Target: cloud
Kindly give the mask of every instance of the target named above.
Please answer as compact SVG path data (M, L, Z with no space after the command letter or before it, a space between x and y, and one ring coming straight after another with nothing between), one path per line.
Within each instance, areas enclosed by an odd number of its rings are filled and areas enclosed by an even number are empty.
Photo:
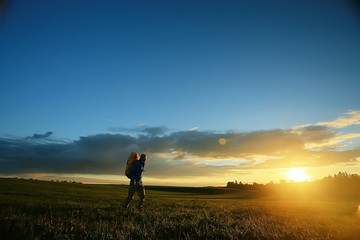
M200 164L185 160L186 161L169 161L169 159L160 156L154 155L151 159L151 163L149 162L146 168L146 174L147 176L160 179L169 178L189 177L193 178L207 176L207 177L222 176L228 172L234 170L234 166L215 166ZM242 172L239 168L238 172ZM244 170L244 172L249 170Z
M304 145L306 149L316 149L314 148L331 149L329 148L335 149L341 147L340 143L344 142L346 140L360 137L360 133L353 133L343 134L336 129L338 129L347 127L352 125L356 125L360 124L360 111L351 111L342 116L335 120L326 122L321 122L314 124L305 124L300 126L292 127L291 131L301 136L304 141Z
M70 143L61 143L38 144L24 140L0 139L0 173L5 174L11 174L37 172L60 173L78 173L101 174L114 174L119 175L125 165L129 152L134 151L139 151L136 145L135 139L131 136L118 134L117 135L105 134L94 135L96 136L81 137L79 141L75 141Z
M147 127L146 125L142 124L135 128L131 128L113 127L108 127L109 131L116 133L120 132L131 133L138 133L148 135L153 137L156 136L164 135L168 130L171 130L168 127L164 126Z
M53 133L37 134L26 138L0 137L0 174L29 174L33 173L66 174L74 174L123 175L125 166L129 153L133 151L148 154L149 158L147 165L147 176L154 178L167 178L213 176L220 176L235 172L247 172L257 169L273 169L291 167L308 167L359 164L360 149L356 148L345 151L338 150L338 144L348 139L360 137L359 133L342 134L325 125L310 125L289 129L275 129L263 131L239 132L223 132L191 130L181 131L174 131L164 126L152 127L142 126L130 130L135 131L139 134L135 136L123 133L105 134L100 134L83 137L76 141L66 141L48 138Z
M31 137L26 137L26 139L41 139L46 138L53 134L53 132L49 132L51 131L48 132L44 134L33 134L33 136Z
M239 133L216 133L208 131L184 131L174 132L167 136L168 141L173 149L177 151L205 158L238 158L250 155L261 155L274 154L286 151L297 151L303 147L303 141L299 136L288 131L282 130L270 130L268 131L259 131ZM226 140L226 144L222 145L219 142L220 137Z
M352 164L357 163L360 167L360 162L357 160L360 156L360 149L353 149L355 150L339 151L329 150L315 151L311 151L307 150L303 151L300 155L296 156L289 154L279 158L270 159L266 161L260 163L247 166L248 168L255 169L273 169L286 168L309 167L319 167L332 166Z
M305 142L312 143L320 143L325 142L332 138L334 138L337 134L336 132L325 127L321 126L307 126L309 127L305 127L300 133L301 137L303 138Z
M164 135L169 129L167 127L163 126L158 126L160 127L144 127L139 130L141 131L139 132L144 133L153 137L155 136Z
M339 117L338 119L332 121L326 122L320 122L315 125L319 126L322 126L334 128L344 128L348 126L355 125L359 125L360 123L360 111L351 111L347 113L346 112L346 116Z
M304 141L304 145L306 149L319 148L330 147L335 145L340 141L335 141L335 139L339 136L337 132L326 127L322 126L317 126L311 125L313 126L307 126L300 130L298 128L297 133L298 134L299 134Z

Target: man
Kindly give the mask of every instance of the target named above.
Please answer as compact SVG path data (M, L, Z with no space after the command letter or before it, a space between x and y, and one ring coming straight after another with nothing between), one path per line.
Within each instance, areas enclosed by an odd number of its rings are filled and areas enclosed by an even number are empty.
M145 189L142 183L142 173L144 170L145 163L148 157L144 154L142 154L139 160L135 160L132 165L130 171L130 184L128 194L128 196L125 201L123 207L125 209L127 209L131 201L133 198L136 191L139 197L139 202L138 209L141 210L143 209L143 205L145 198Z

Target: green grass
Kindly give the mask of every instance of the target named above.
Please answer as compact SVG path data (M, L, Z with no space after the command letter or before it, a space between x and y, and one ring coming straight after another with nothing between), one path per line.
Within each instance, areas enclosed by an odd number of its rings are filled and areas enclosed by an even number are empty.
M271 198L258 191L245 191L222 188L194 188L146 186L146 200L143 211L136 210L136 196L129 210L122 210L121 206L127 194L128 186L116 185L86 185L29 180L7 179L1 178L0 183L0 239L7 239L290 239L359 239L360 233L360 218L357 214L359 202L355 201L327 201L301 200L297 201Z

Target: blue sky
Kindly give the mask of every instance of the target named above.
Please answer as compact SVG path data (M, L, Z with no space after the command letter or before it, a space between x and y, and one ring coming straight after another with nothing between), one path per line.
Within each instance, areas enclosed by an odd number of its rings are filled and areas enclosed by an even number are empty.
M206 132L245 132L290 129L296 126L336 120L342 116L358 116L350 113L359 110L360 70L360 18L351 2L342 1L144 1L24 1L11 1L5 9L0 28L0 134L5 137L21 138L52 132L51 138L79 141L80 137L96 136L100 134L125 134L110 129L134 129L138 127L167 127L168 134L194 128ZM352 124L341 132L359 133L358 124ZM136 131L124 131L136 137Z

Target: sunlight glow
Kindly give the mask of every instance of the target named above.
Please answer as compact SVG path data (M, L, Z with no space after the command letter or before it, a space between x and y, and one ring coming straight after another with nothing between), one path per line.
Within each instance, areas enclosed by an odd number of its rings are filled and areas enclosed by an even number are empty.
M310 178L309 177L306 173L306 170L301 168L291 168L286 172L287 180L290 180L296 182L301 182L305 181Z

